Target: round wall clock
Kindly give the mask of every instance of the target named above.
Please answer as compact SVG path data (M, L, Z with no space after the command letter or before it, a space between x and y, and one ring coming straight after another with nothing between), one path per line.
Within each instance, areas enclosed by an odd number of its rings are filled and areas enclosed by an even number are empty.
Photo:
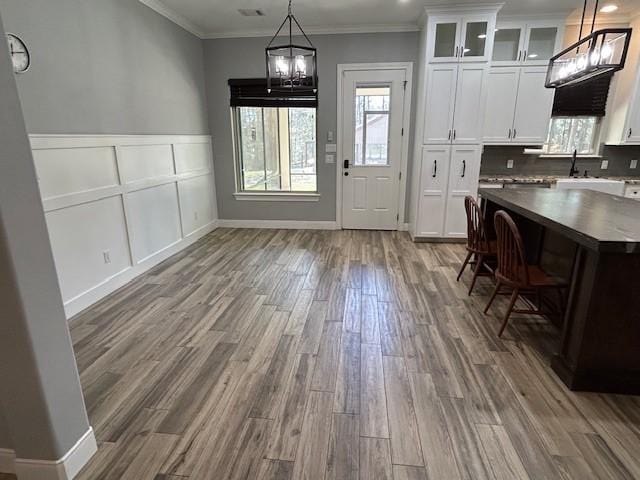
M22 39L13 34L7 33L7 37L10 54L12 59L13 67L15 73L22 73L28 70L31 62L29 51Z

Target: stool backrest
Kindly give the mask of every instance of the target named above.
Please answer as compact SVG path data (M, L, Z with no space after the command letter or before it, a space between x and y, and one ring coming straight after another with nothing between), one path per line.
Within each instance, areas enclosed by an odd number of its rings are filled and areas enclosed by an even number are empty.
M489 246L486 235L483 214L476 200L471 196L466 196L464 200L467 220L467 249L474 252L489 252Z
M497 237L497 259L498 265L495 275L514 284L525 286L529 285L529 278L524 245L521 235L515 223L506 211L500 210L495 213L494 218L494 224Z

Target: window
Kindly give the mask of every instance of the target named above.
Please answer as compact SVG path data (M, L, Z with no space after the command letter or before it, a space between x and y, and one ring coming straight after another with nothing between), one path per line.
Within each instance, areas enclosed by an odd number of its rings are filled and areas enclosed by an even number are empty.
M390 86L381 87L356 88L355 109L355 141L354 164L359 166L388 165L389 125L389 112Z
M265 191L272 192L317 192L316 131L316 108L261 107L242 106L234 108L236 127L236 137L240 177L238 181L240 190L251 192Z
M572 154L575 150L582 155L595 154L599 128L599 117L593 116L586 116L562 117L552 117L549 131L547 151L548 154Z

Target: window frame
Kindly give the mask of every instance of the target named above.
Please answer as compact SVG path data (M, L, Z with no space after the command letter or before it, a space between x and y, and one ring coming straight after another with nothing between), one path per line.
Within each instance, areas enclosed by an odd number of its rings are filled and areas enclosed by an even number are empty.
M230 106L230 112L231 128L234 162L235 188L234 197L238 200L294 201L318 201L320 196L318 189L318 169L319 165L318 150L318 107L298 107L294 106L286 107L266 107L257 105L249 108L273 108L277 109L284 108L313 108L315 111L315 155L316 161L315 172L316 182L314 191L286 190L246 190L243 188L244 184L244 174L242 154L242 137L240 123L240 110L244 106ZM278 150L280 152L280 138L278 134ZM289 112L287 112L288 122L290 122L290 118ZM286 126L290 133L290 123ZM278 126L281 120L278 117ZM289 135L289 142L291 145L291 139ZM291 166L291 157L289 163Z
M544 149L544 157L565 157L573 155L573 151L557 152L550 152L550 140L552 132L552 126L554 119L568 119L572 120L579 119L586 119L595 118L596 122L593 136L591 140L590 150L589 153L582 153L578 152L577 157L599 157L603 121L603 117L595 115L578 115L574 116L564 115L559 115L555 116L550 116L549 125L547 133L547 138ZM571 130L569 138L573 140L575 133L575 124L572 122ZM573 143L571 140L569 143Z

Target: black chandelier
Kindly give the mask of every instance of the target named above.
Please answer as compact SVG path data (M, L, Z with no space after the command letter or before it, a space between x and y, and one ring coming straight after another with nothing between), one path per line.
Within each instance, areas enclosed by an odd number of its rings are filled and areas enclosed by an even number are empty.
M579 83L603 74L611 73L623 69L625 64L632 30L631 28L610 28L594 31L598 5L598 0L595 0L594 12L592 21L590 34L582 38L582 32L587 5L587 0L584 1L578 41L550 59L546 77L545 88L558 88Z
M290 91L304 91L317 92L317 57L315 48L292 13L291 0L289 0L288 14L265 49L266 56L267 92L278 91L283 92ZM288 23L288 43L283 45L273 45L281 31ZM293 33L294 23L308 45L298 45L293 43Z

